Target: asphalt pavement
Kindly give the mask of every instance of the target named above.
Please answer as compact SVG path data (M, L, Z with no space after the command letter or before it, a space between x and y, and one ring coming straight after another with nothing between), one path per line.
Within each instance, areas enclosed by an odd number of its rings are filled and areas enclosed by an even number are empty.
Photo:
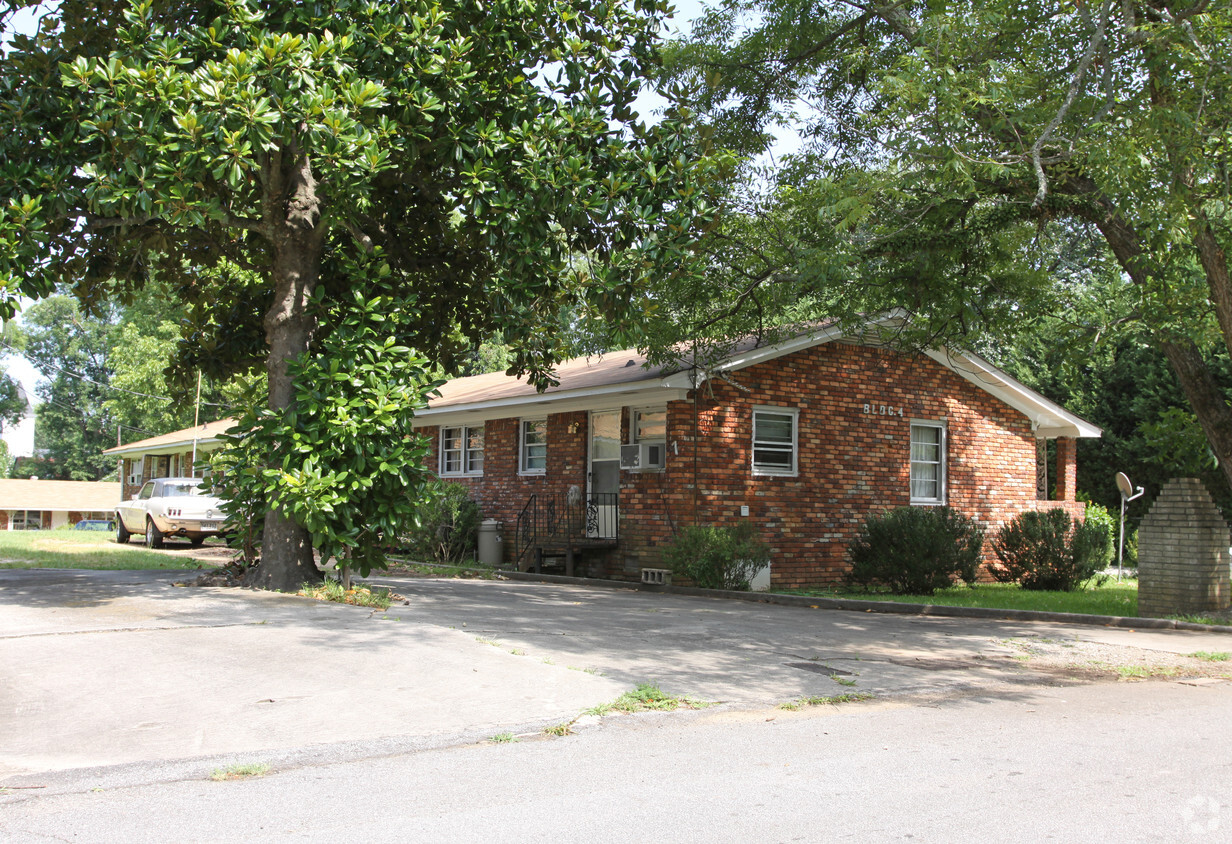
M1016 689L1070 683L1073 679L1035 670L1015 642L1051 642L1166 654L1232 651L1232 638L1226 634L886 615L770 605L618 589L498 581L387 579L407 600L384 612L251 590L173 586L185 572L2 570L0 585L0 791L109 774L118 782L137 767L165 766L168 778L245 756L292 763L297 755L338 761L465 744L505 732L527 733L570 720L642 682L723 705L715 711L751 711L805 696L868 692L881 701L1014 694Z

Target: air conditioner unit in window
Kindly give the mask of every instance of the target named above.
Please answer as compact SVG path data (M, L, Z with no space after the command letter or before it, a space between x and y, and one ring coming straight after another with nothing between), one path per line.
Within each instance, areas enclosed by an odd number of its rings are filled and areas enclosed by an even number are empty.
M639 443L621 445L620 464L621 469L632 471L641 471L665 468L666 444L661 442Z

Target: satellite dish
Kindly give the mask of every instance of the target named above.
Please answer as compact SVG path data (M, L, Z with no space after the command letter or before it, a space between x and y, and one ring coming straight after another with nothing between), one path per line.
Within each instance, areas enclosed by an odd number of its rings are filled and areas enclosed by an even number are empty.
M1128 498L1132 496L1133 492L1132 484L1126 474L1119 471L1116 475L1116 484L1122 496Z

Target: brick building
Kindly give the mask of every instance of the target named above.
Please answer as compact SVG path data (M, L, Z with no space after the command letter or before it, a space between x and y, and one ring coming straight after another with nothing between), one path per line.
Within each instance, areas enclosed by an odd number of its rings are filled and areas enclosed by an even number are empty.
M655 578L664 546L681 526L753 523L774 553L769 575L776 588L841 582L848 568L846 548L864 520L895 507L950 505L994 529L1023 510L1060 506L1080 515L1083 506L1075 500L1075 438L1100 436L1099 429L1049 401L975 356L940 351L914 356L844 338L833 329L820 329L774 346L747 345L706 371L688 367L645 367L645 358L629 351L564 362L555 371L560 383L541 394L521 380L497 373L452 380L419 416L421 430L433 444L432 464L442 478L467 484L485 516L502 524L504 563L526 569L544 557L585 575L634 580ZM1056 439L1055 502L1037 497L1037 440Z
M235 424L236 420L227 418L189 428L107 449L103 453L117 458L122 489L121 498L126 500L137 494L146 480L167 477L194 477L202 474L201 462L220 445L219 435Z
M110 518L120 500L120 485L114 482L23 479L0 479L0 530L47 530L75 525L79 521L89 519L106 520Z

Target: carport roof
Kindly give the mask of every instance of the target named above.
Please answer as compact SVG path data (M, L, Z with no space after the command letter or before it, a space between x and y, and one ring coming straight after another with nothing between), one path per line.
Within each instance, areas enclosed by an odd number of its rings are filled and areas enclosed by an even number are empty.
M232 417L220 420L111 448L104 451L106 455L124 456L135 454L169 454L191 446L195 440L198 445L216 442L219 435L235 425L237 420Z

